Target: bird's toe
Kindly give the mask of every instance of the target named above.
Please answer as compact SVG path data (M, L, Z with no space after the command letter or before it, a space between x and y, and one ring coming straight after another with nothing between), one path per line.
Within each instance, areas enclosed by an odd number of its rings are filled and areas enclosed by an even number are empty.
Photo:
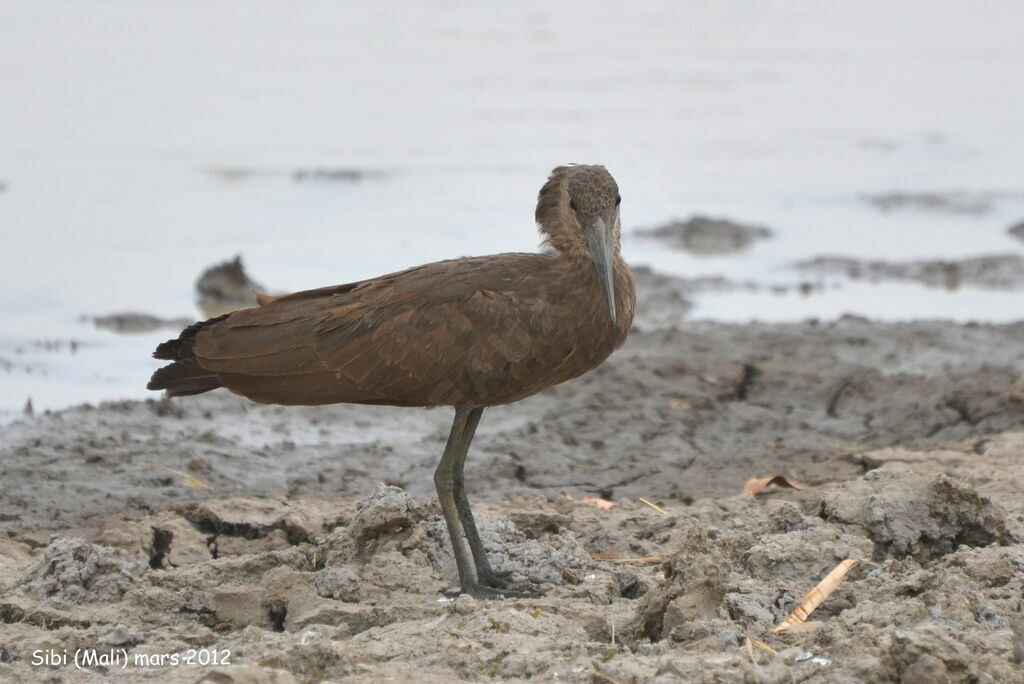
M525 590L516 588L506 587L498 588L487 586L477 582L462 588L462 593L470 595L478 599L524 598L538 598L546 595L542 592L537 590Z
M508 587L512 584L511 579L514 574L510 571L502 571L488 570L490 571L478 572L478 582L482 585L492 588L499 589L503 589Z

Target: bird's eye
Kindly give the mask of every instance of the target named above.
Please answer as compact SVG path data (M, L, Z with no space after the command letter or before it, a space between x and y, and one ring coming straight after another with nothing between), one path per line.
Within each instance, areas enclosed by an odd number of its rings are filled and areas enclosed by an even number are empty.
M621 204L621 199L622 201L621 195L617 195L616 202L615 200L615 205L618 206Z
M571 209L571 210L576 211L577 207L574 200L570 198L570 202L569 205Z

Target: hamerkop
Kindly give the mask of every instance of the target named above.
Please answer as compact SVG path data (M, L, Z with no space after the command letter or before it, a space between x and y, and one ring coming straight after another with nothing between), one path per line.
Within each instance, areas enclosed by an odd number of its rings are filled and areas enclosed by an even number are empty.
M635 283L620 253L620 198L616 182L603 166L572 165L555 168L540 192L535 216L544 240L555 253L509 253L436 262L370 280L278 296L259 295L259 305L193 324L176 339L158 345L153 357L174 362L155 371L147 388L166 390L168 396L199 394L221 386L257 402L293 405L352 403L425 407L452 406L456 412L446 447L434 475L437 494L449 532L463 592L478 596L523 595L507 586L507 573L494 572L484 551L465 490L463 465L483 408L514 402L598 367L625 340L635 309Z

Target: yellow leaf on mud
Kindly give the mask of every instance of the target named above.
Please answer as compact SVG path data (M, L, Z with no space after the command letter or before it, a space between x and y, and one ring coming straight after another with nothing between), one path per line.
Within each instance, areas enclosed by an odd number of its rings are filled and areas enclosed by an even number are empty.
M806 489L806 486L799 483L787 480L784 476L769 476L771 477L757 478L747 480L742 491L741 495L747 495L756 496L768 486L773 486L798 490Z
M581 503L593 505L601 509L611 509L615 504L611 501L605 499L594 497L585 497L582 499L576 499L566 492L562 490L561 495L569 501L577 501Z

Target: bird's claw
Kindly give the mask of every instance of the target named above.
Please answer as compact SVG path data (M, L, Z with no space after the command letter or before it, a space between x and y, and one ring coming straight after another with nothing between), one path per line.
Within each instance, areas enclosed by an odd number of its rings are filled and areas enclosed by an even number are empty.
M526 588L534 585L529 581L514 585L510 580L513 573L508 571L491 571L478 577L474 580L462 583L461 589L442 592L452 600L460 595L469 595L479 599L522 598L539 598L545 596L544 592L537 589Z
M503 589L507 587L511 584L511 578L513 574L511 571L500 571L488 570L483 572L478 572L478 576L477 580L479 584L496 589Z
M544 593L536 590L529 590L515 589L507 587L498 588L484 585L479 583L474 583L462 588L462 593L470 595L478 599L524 598L539 598L544 596Z

